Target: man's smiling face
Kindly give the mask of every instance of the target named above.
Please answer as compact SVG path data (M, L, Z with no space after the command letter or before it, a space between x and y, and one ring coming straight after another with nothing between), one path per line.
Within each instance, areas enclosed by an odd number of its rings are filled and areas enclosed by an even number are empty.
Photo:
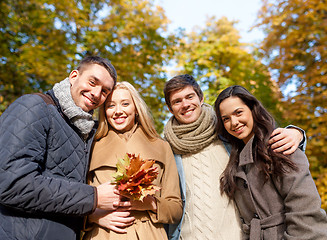
M77 106L81 107L83 111L88 112L95 109L104 103L107 97L112 90L114 85L114 81L107 70L103 67L97 64L91 64L86 66L82 72L77 70L72 71L69 78L71 85L71 94L74 101Z
M170 99L171 107L170 111L175 117L180 124L186 124L195 122L199 117L202 111L201 106L204 100L199 98L199 97L194 90L192 86L188 86L180 90L174 92L170 95Z

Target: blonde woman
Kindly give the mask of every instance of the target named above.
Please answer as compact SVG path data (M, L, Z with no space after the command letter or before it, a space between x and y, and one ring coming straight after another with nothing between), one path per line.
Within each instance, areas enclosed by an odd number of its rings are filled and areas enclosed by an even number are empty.
M98 209L89 217L88 222L93 223L93 227L85 234L84 239L117 239L121 240L152 239L168 239L163 224L177 222L181 218L182 212L178 174L173 154L168 143L162 140L157 133L154 127L153 120L145 103L133 86L126 82L120 82L116 86L99 112L99 127L95 138L88 177L89 184L93 186L97 186L113 179L112 176L116 169L116 163L119 158L123 158L126 153L138 155L144 159L154 159L159 173L157 178L153 183L162 189L154 196L149 196L145 198L143 202L139 201L131 201L131 207L127 209L119 208L114 211L107 211Z

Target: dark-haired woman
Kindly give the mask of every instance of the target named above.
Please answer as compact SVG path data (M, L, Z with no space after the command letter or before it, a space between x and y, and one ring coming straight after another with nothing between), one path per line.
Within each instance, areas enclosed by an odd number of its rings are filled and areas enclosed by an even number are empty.
M304 153L299 150L288 156L272 151L268 142L275 125L273 118L257 99L244 88L240 86L231 86L220 93L215 103L215 108L218 119L217 129L220 135L227 139L232 145L230 160L221 178L221 192L235 201L242 218L242 228L246 239L254 240L265 239L273 240L278 239L327 239L327 222L326 213L321 208L321 201L314 182L310 174L308 161Z

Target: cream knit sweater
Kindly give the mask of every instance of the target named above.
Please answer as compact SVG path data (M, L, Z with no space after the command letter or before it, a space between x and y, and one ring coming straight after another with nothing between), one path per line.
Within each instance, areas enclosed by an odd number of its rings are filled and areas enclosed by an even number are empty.
M182 155L183 166L184 168L186 184L186 204L184 221L182 225L181 236L181 240L237 240L241 239L241 231L238 213L233 202L228 199L225 194L223 197L220 193L219 183L220 177L227 164L229 157L225 149L223 143L219 140L217 140L198 153Z

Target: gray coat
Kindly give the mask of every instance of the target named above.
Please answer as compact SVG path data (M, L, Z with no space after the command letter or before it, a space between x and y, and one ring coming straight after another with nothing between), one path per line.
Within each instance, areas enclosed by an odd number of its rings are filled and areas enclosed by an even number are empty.
M245 239L257 240L262 239L268 240L287 239L305 240L312 239L327 239L327 220L325 211L321 209L321 200L309 170L309 166L308 161L304 153L298 149L291 156L291 160L296 164L299 169L297 172L293 171L287 173L279 180L271 178L264 184L263 175L259 170L254 163L252 151L253 137L246 145L240 154L239 162L239 166L235 175L238 188L235 194L235 200L239 210L243 223L242 228L245 233Z

